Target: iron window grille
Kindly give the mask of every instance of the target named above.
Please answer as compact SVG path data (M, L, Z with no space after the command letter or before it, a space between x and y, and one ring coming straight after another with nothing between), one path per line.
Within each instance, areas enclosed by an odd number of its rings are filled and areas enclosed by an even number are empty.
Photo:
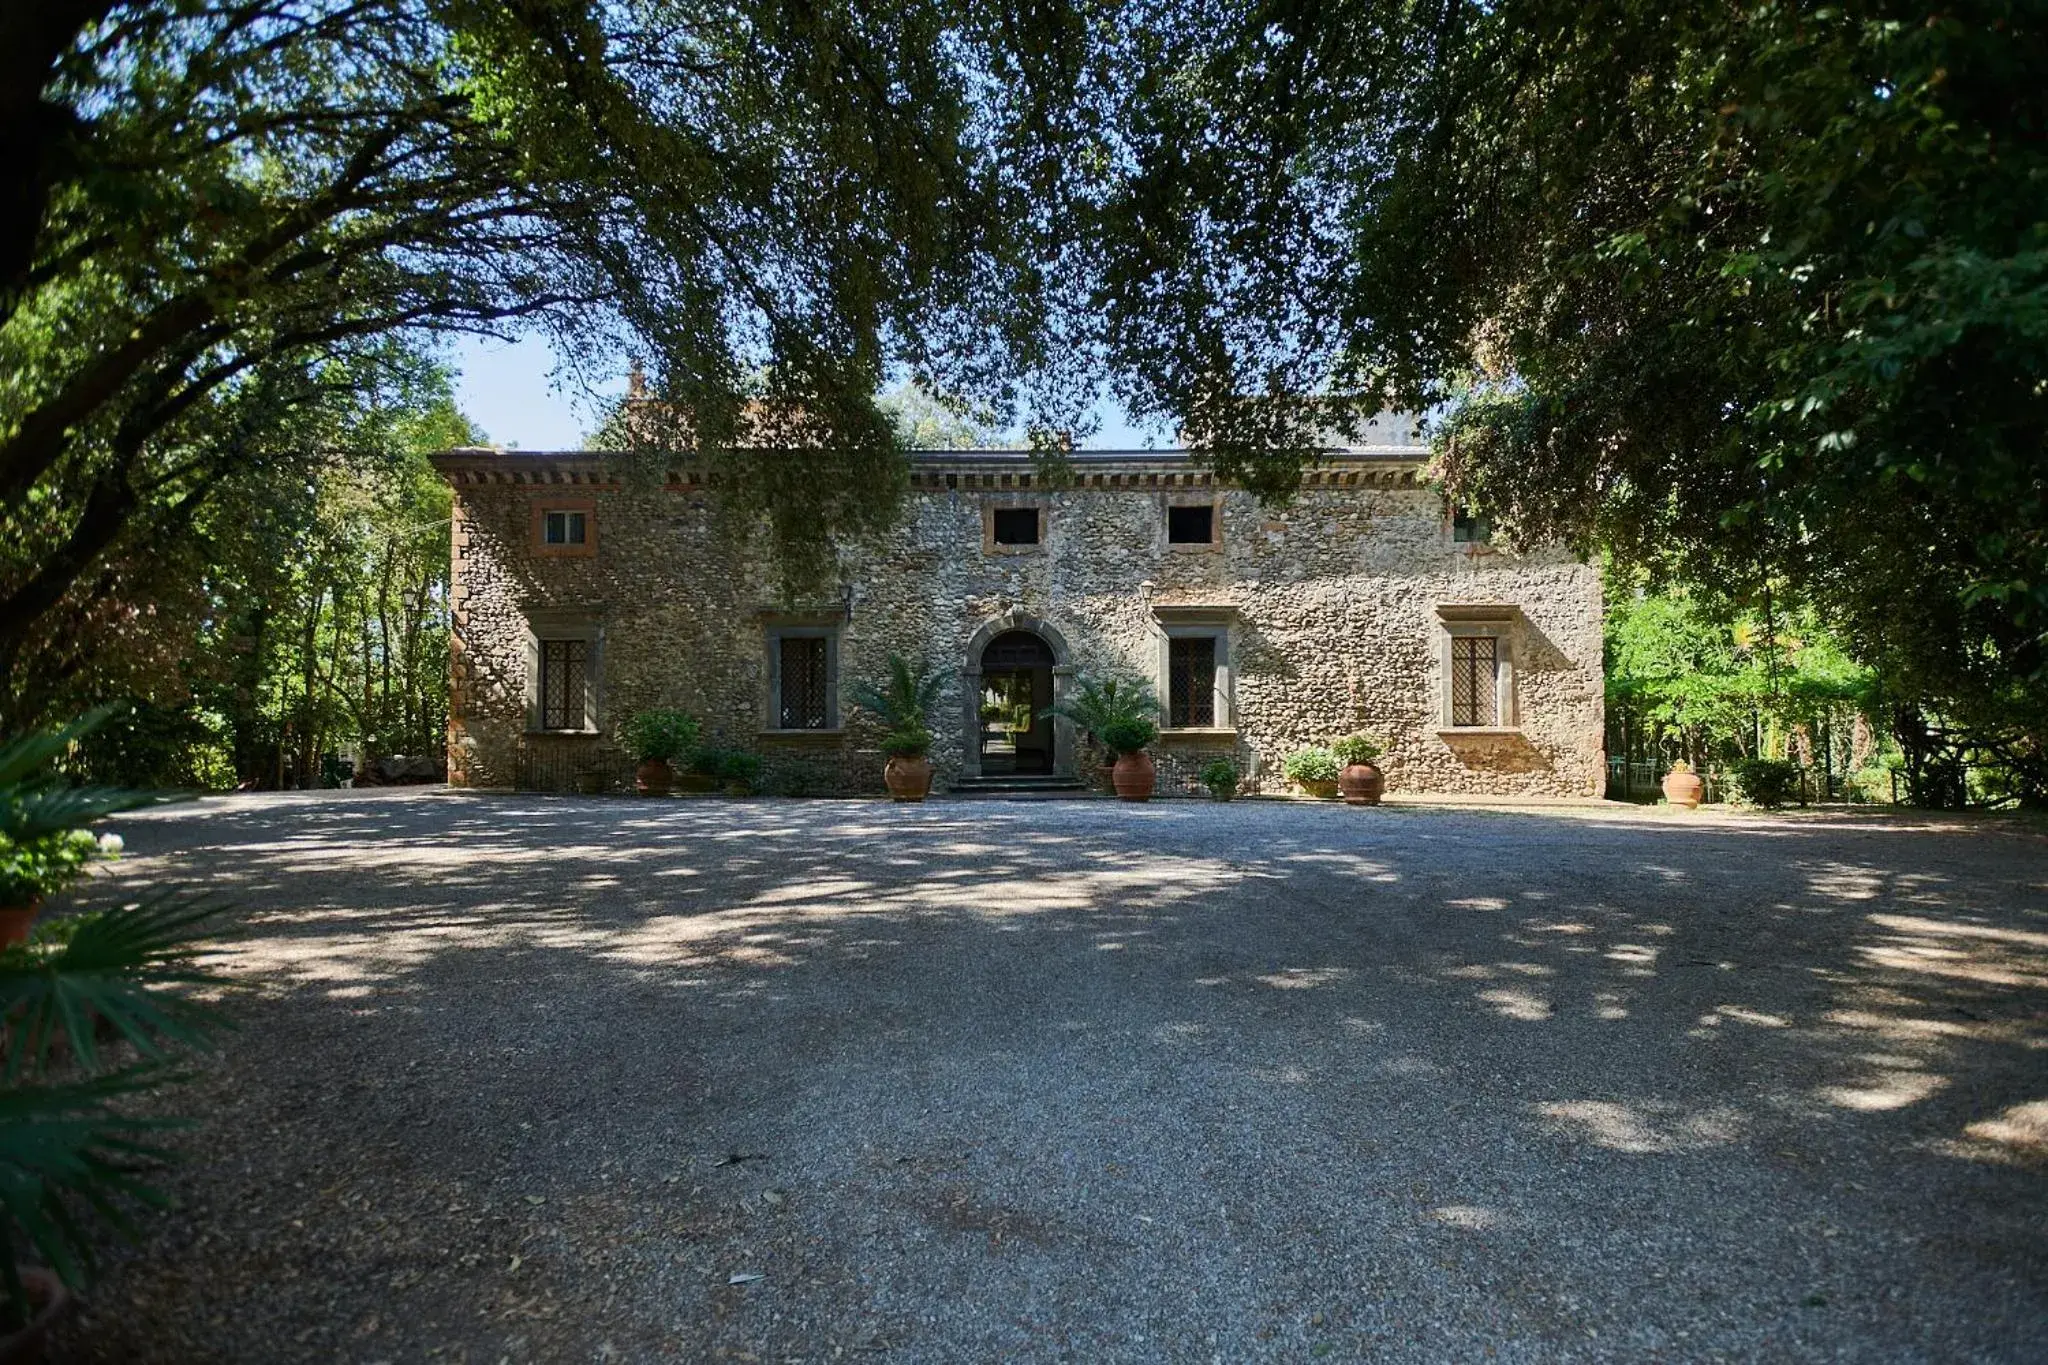
M1498 640L1492 636L1463 635L1452 638L1452 726L1457 727L1482 727L1496 724L1498 716Z
M1217 650L1214 636L1174 637L1169 640L1168 725L1172 728L1212 728L1216 723L1215 687L1217 672Z
M540 674L541 728L552 730L581 730L587 725L587 674L588 646L585 640L542 640L540 647Z
M824 729L829 723L827 651L828 640L815 636L791 636L780 639L780 695L778 699L778 724L781 729Z

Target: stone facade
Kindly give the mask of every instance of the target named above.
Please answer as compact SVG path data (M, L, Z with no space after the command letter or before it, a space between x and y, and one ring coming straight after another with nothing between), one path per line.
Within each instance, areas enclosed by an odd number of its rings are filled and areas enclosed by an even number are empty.
M1252 791L1285 791L1280 765L1291 749L1362 729L1384 737L1389 791L1539 796L1594 796L1604 788L1600 587L1597 570L1559 551L1523 555L1457 539L1441 497L1420 482L1421 449L1393 444L1329 456L1287 508L1266 508L1174 452L1080 453L1065 487L1045 487L1022 454L941 451L915 456L905 516L890 545L844 559L840 584L816 601L778 602L770 565L721 529L711 486L684 460L659 485L620 482L596 455L457 450L437 458L455 493L450 781L492 788L618 782L628 768L613 739L618 723L641 707L679 705L701 717L710 743L760 754L769 792L829 794L880 790L879 729L838 696L853 678L881 678L893 651L946 670L947 691L931 720L940 786L1007 761L985 756L983 656L1000 637L1013 652L1022 630L1044 644L1036 701L1071 691L1078 674L1116 670L1150 678L1166 699L1175 637L1206 638L1216 666L1208 724L1167 730L1153 747L1163 797L1196 791L1194 776L1211 757L1230 757ZM822 657L832 698L806 729L781 729L779 661ZM558 690L566 657L587 671L576 707L541 713L541 654L550 648ZM1017 741L1045 744L1057 771L1092 775L1096 762L1063 722ZM1001 544L995 510L1037 508L1039 544ZM1209 508L1210 540L1175 544L1168 532L1171 507ZM1491 668L1492 708L1476 711L1469 687L1455 715L1451 674ZM825 640L799 656L783 653L782 636ZM1201 529L1200 511L1173 519L1174 535ZM581 512L576 534L549 512Z

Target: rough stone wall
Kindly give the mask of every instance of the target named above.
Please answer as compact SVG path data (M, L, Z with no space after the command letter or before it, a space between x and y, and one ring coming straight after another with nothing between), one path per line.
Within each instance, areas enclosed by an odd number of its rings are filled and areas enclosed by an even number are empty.
M961 677L971 637L990 620L1017 611L1056 627L1081 671L1114 667L1161 680L1155 607L1234 605L1235 736L1165 737L1154 748L1162 796L1194 791L1194 775L1212 756L1230 756L1255 792L1285 790L1279 767L1289 750L1363 728L1391 742L1383 763L1391 791L1588 796L1604 787L1600 591L1597 570L1560 552L1521 555L1453 542L1440 497L1423 487L1378 485L1310 486L1285 510L1264 509L1247 493L1209 488L1080 487L1057 491L949 487L937 473L921 475L899 532L887 546L845 559L843 588L819 601L780 604L760 555L725 539L705 488L474 482L456 474L455 671L450 740L450 781L480 786L555 785L579 765L622 775L628 766L609 738L619 720L648 705L682 705L702 718L711 742L762 754L767 790L813 794L880 790L879 731L841 701L842 733L764 735L768 659L761 612L778 609L834 614L841 619L840 681L881 676L893 650L947 669L948 690L931 716L939 783L959 775L969 739ZM1441 603L1504 603L1520 608L1511 628L1518 732L1446 737L1442 733ZM529 620L585 619L601 632L598 735L528 736ZM538 556L530 540L535 506L570 495L590 502L596 550L581 557ZM983 504L1044 507L1044 544L1032 553L989 553L984 543ZM1165 504L1217 498L1221 543L1212 549L1166 545Z

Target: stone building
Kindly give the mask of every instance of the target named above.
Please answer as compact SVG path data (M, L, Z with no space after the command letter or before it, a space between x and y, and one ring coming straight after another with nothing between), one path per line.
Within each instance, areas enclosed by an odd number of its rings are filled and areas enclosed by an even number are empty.
M1091 776L1096 763L1066 722L1040 715L1085 673L1123 672L1152 680L1161 701L1160 796L1187 793L1210 758L1230 757L1254 792L1286 790L1280 764L1292 749L1361 730L1384 737L1390 792L1590 796L1603 790L1601 589L1597 569L1558 550L1524 555L1497 548L1421 481L1425 453L1404 421L1379 419L1366 446L1329 453L1282 509L1220 483L1182 452L1078 452L1063 486L1047 486L1022 452L977 450L916 453L904 516L890 544L843 558L839 583L812 601L778 601L772 566L723 529L705 473L678 457L662 482L620 480L599 454L453 449L435 460L454 490L452 675L448 770L456 785L550 788L617 785L631 769L615 740L618 724L642 707L678 705L700 717L710 743L760 754L768 792L823 794L880 791L880 729L843 698L851 679L884 676L892 651L946 671L947 691L932 721L938 790L1014 775L1051 784Z

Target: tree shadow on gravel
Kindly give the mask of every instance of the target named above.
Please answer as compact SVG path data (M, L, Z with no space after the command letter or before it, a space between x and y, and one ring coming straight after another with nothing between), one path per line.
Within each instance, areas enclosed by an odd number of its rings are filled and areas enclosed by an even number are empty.
M1994 1359L2040 1321L2048 1275L2038 1237L2048 1139L2048 860L2038 839L1819 821L1679 825L1642 819L1281 805L624 801L382 794L231 800L124 822L131 860L96 896L202 878L243 908L222 964L246 983L242 1032L193 1093L207 1117L175 1182L186 1208L125 1254L62 1360L485 1358L803 1356L896 1347L916 1358L1278 1358L1392 1348L1458 1355L1479 1341L1561 1352L1591 1325L1640 1352L1753 1351L1759 1322L1775 1354L1936 1346L1914 1314L1965 1302L1964 1341ZM1704 1337L1688 1326L1704 1301L1748 1306ZM1389 1305L1427 1299L1428 1322L1403 1322Z

